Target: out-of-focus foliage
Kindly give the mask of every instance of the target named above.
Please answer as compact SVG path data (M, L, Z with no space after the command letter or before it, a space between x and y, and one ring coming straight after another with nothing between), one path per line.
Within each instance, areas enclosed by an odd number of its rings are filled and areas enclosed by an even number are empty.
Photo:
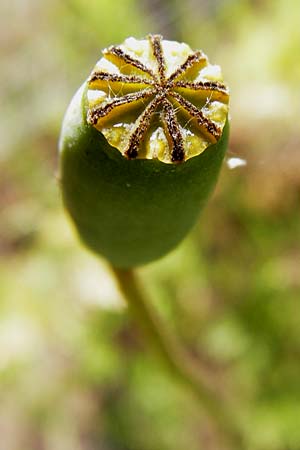
M128 315L106 266L80 246L62 209L56 175L56 148L61 120L69 99L90 71L104 46L120 42L129 35L140 36L159 31L167 38L183 40L207 53L211 61L219 63L231 88L232 131L228 156L246 159L248 165L231 171L225 166L216 192L193 233L174 253L157 263L141 269L140 273L155 305L168 325L197 356L208 379L235 400L237 416L243 425L248 448L255 450L298 450L300 446L300 96L300 4L298 0L204 0L200 1L74 0L13 0L0 3L1 71L0 184L0 450L193 450L204 449L221 450L214 426L183 389L175 384L158 364Z

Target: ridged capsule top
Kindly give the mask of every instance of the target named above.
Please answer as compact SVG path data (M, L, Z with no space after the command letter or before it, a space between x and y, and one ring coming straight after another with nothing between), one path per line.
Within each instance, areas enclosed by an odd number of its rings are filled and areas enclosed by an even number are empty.
M157 159L165 163L180 163L203 152L209 146L217 142L221 136L228 114L229 90L223 82L220 67L209 63L206 55L201 51L194 51L186 44L162 39L160 35L150 35L145 39L139 40L129 37L121 46L111 46L103 51L103 56L98 62L88 80L88 106L87 121L103 134L111 146L115 147L128 159L142 158Z

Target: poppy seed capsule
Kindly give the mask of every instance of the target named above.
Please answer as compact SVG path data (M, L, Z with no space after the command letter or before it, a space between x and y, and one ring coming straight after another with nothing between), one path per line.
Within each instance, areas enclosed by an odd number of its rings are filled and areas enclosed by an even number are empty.
M160 36L151 35L141 41L130 37L121 45L107 48L88 79L76 93L69 106L64 119L60 141L60 176L63 201L73 220L82 240L90 249L104 256L115 266L127 268L147 263L164 255L171 250L184 238L195 222L201 209L215 184L227 145L228 135L228 110L229 92L223 82L219 66L209 64L206 55L200 51L193 52L186 44L163 40Z

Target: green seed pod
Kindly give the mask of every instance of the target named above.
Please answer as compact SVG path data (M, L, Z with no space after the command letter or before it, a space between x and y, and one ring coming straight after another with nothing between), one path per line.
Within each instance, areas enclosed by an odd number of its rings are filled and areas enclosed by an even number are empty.
M60 140L60 178L64 203L72 218L83 242L95 252L104 256L116 267L128 268L146 263L161 257L172 249L184 238L195 222L202 207L214 187L227 145L228 135L228 89L223 83L219 66L210 65L206 55L200 51L193 52L186 44L164 40L159 36L149 36L141 41L129 37L122 45L105 48L102 57L87 80L74 96L65 115Z

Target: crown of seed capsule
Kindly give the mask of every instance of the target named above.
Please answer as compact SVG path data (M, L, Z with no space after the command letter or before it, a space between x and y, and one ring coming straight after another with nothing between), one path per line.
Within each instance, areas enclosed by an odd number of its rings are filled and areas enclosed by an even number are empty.
M97 64L88 81L88 99L89 105L87 121L102 132L109 143L129 159L140 158L156 158L166 163L175 163L182 162L203 152L208 146L217 142L221 136L228 112L229 91L222 80L219 66L210 65L206 56L200 51L193 52L186 44L163 40L160 35L151 35L145 40L138 41L132 38L127 39L122 46L113 46L103 51L103 56Z

